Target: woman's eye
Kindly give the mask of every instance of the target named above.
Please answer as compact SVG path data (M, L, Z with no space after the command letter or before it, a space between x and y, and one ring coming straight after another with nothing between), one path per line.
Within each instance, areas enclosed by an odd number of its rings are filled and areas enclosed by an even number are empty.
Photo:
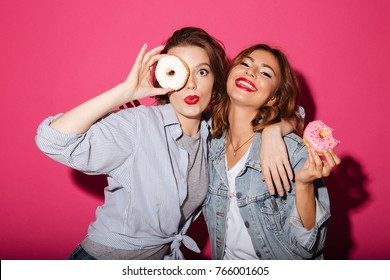
M261 72L261 74L269 78L271 78L271 75L269 73L265 72Z
M209 73L209 71L205 69L201 69L201 71L200 69L198 73L200 74L198 75L205 76Z
M242 65L246 67L250 67L249 66L246 62L241 62L240 65Z

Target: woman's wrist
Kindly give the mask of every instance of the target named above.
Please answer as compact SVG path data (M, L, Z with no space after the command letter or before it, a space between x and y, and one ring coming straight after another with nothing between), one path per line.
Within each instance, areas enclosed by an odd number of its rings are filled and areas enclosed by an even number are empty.
M313 181L307 182L302 182L298 180L296 180L295 183L296 189L306 190L306 189L314 187L314 183Z
M114 108L116 108L133 100L130 96L131 94L128 89L128 87L125 83L121 83L119 84L109 91L113 96L113 104Z
M280 123L276 123L278 124L274 124L270 125L263 129L262 135L263 134L264 134L268 136L274 135L277 136L283 136L282 131L282 129Z

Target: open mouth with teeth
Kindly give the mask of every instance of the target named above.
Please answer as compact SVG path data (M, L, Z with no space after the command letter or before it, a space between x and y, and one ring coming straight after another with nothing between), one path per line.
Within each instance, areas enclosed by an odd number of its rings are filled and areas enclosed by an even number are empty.
M246 79L242 78L238 78L235 82L236 86L239 88L249 92L253 92L257 90L257 89L253 83Z

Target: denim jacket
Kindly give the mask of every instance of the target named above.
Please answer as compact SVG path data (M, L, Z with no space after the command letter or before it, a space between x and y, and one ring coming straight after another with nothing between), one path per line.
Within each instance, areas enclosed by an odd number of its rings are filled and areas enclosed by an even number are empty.
M323 259L322 250L324 246L328 221L330 217L330 211L329 198L326 186L322 179L315 181L316 195L316 225L308 231L303 225L295 204L295 187L294 182L290 180L291 190L283 197L269 194L266 184L262 179L260 160L260 153L261 133L256 133L245 166L236 177L236 196L240 213L251 238L254 249L259 259ZM204 215L209 231L213 259L223 259L225 249L227 224L226 218L229 208L228 187L225 162L225 145L226 141L225 136L218 139L212 139L209 157L209 168L210 180L208 192L203 209ZM290 161L295 174L307 160L307 150L300 137L294 134L290 134L284 137Z

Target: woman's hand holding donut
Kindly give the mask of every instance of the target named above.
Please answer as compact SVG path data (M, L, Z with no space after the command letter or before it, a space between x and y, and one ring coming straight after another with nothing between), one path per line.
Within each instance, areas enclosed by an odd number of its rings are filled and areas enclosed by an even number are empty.
M167 55L163 55L157 54L164 48L161 46L157 47L146 53L147 46L145 43L140 51L132 68L126 80L122 83L107 91L92 98L68 111L58 118L53 121L50 126L64 133L80 134L85 132L98 120L120 106L130 101L146 97L165 94L173 89L154 88L150 79L152 66L160 58Z
M309 230L316 224L316 206L314 182L317 179L328 176L333 168L341 162L340 158L331 149L327 149L323 151L325 159L324 162L311 146L308 150L308 158L302 167L296 174L295 178L296 188L295 196L297 209L301 220L304 227Z
M329 149L323 151L325 159L323 161L313 148L308 148L308 158L305 163L300 170L296 173L295 180L296 184L311 185L315 179L319 179L320 178L329 176L333 168L341 162L340 158L335 154L333 150Z
M153 85L151 81L151 73L153 66L161 57L166 56L166 54L158 54L165 46L159 46L153 49L146 53L147 45L148 44L144 44L138 54L135 62L127 78L123 83L125 92L124 99L124 103L134 100L158 95L163 95L173 90L172 89L156 88Z

